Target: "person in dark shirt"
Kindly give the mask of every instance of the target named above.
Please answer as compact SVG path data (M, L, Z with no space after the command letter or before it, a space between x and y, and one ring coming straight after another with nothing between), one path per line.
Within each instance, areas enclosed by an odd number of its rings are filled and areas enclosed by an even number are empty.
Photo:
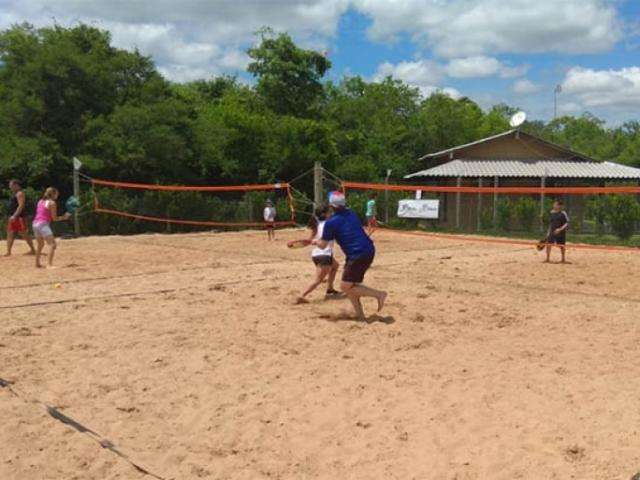
M366 272L374 261L375 249L373 242L365 232L359 218L356 213L346 207L345 195L340 192L332 192L329 199L330 205L335 213L324 224L322 238L312 242L320 248L325 248L331 240L335 240L347 256L340 288L350 300L359 320L366 320L361 301L362 296L376 298L378 305L378 312L382 309L387 296L386 292L373 289L362 284Z
M558 200L554 202L553 208L550 213L550 217L549 226L547 234L546 257L545 263L549 263L551 250L554 244L560 248L561 254L561 262L566 263L565 255L566 233L569 223L569 219L567 214L563 209L564 205L562 201Z
M9 218L7 228L7 251L5 256L11 256L14 242L16 234L21 236L27 243L30 249L30 254L34 255L36 253L31 236L29 234L27 223L26 197L23 191L19 181L14 179L9 182L9 187L12 193L9 205Z

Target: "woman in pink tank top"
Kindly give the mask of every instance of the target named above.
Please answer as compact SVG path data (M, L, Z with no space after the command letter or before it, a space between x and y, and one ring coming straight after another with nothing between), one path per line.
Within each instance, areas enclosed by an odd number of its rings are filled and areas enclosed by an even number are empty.
M57 206L56 201L59 194L58 190L52 187L46 189L42 198L38 201L35 215L32 226L37 243L36 252L36 268L43 268L39 258L43 250L45 243L49 246L48 261L48 268L53 267L53 262L55 251L57 246L50 223L54 221L62 221L70 218L69 212L62 216L57 216Z

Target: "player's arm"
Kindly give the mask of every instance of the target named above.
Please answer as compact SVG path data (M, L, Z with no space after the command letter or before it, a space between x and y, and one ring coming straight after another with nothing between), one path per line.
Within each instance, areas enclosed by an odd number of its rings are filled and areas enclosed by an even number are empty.
M56 202L52 201L50 201L48 208L49 208L53 221L62 221L66 220L70 218L70 213L66 213L62 216L58 216L57 213L57 206Z
M565 223L560 227L555 230L555 233L558 234L564 231L568 228L569 224L569 219L565 212L564 216L565 218Z
M322 249L326 248L331 240L334 240L335 236L334 228L330 220L326 222L325 221L322 238L316 240L312 240L312 244L317 246Z
M12 221L18 218L24 210L26 201L25 200L25 196L24 192L20 191L16 195L18 206L16 210L12 216L11 217Z

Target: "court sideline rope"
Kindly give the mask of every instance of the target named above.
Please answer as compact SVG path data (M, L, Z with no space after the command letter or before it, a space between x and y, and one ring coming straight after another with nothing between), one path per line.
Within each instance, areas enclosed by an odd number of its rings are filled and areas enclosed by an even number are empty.
M463 241L469 242L486 243L517 245L525 245L535 247L539 243L534 241L500 238L494 238L474 236L468 236L460 234L445 234L433 232L409 231L395 229L387 227L378 227L378 231L385 231L397 234L420 236ZM617 252L640 252L640 248L619 246L596 245L573 243L568 243L564 246L568 249L576 249L595 250ZM544 243L544 245L558 246L559 245Z
M0 378L0 387L6 390L16 398L27 404L40 406L54 419L72 428L78 432L85 435L97 443L103 448L112 452L124 460L140 472L159 480L166 480L152 471L141 463L132 459L130 455L126 454L111 441L98 434L93 430L85 426L74 419L62 413L60 410L53 406L37 399L29 398L17 390L13 385L14 382Z
M180 292L181 291L193 291L195 287L192 286L188 287L182 287L167 289L152 290L137 292L128 292L116 294L88 297L66 299L26 303L27 304L8 305L0 306L0 310L8 310L18 308L34 307L72 303L95 300L102 300L106 299L159 294ZM260 282L268 280L284 280L298 277L300 275L288 275L277 277L262 277L255 279L251 279L237 280L225 282L214 282L213 287L255 282ZM200 289L205 288L200 286ZM205 287L209 288L210 286Z

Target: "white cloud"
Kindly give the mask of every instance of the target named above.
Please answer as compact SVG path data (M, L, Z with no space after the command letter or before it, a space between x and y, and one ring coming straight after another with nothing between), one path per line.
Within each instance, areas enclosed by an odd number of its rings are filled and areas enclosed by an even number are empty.
M413 87L418 88L423 96L427 97L438 91L457 99L463 96L456 89L449 87L443 88L439 86L444 77L444 72L442 67L438 64L432 61L423 59L415 61L405 61L395 64L388 62L383 63L379 65L377 70L373 77L373 81L380 81L388 76L401 80Z
M437 84L443 79L443 74L441 66L434 62L427 60L420 60L416 61L404 61L397 64L386 62L380 65L373 78L378 81L387 76L391 76L402 80L413 85L430 85Z
M564 52L569 53L590 53L607 51L621 37L614 3L603 0L509 0L406 0L400 1L378 0L353 0L355 6L374 21L368 32L371 38L378 41L393 41L399 34L408 33L415 40L432 49L441 57L451 58L502 53Z
M244 50L255 41L254 32L263 26L269 25L277 31L288 31L301 45L322 49L336 33L339 18L348 8L349 0L220 0L216 1L194 0L146 0L0 0L0 28L5 28L12 24L27 21L37 26L51 25L53 21L66 26L82 22L110 30L115 46L130 49L137 48L144 54L153 56L160 71L173 80L182 81L208 77L222 73L244 70L249 60Z
M640 108L640 67L630 67L617 70L596 70L578 67L574 67L568 71L562 85L562 94L572 97L585 107L590 108L612 108L620 110L631 110Z
M514 93L522 95L526 95L536 93L541 90L540 86L535 84L527 79L520 79L513 83L512 89Z
M470 57L453 59L449 62L446 69L448 75L455 78L463 78L486 77L497 75L503 78L511 78L524 75L529 67L525 66L512 67L502 63L496 58L484 56L474 56Z

